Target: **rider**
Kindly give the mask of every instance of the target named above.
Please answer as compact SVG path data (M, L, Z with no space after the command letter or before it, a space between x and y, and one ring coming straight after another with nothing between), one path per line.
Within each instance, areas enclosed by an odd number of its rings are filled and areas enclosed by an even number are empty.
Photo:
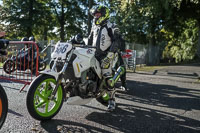
M105 6L94 6L90 11L91 14L94 18L92 28L90 34L88 38L88 45L91 45L96 46L96 51L95 56L100 63L101 65L102 73L104 80L105 78L107 83L110 89L111 87L112 89L114 80L113 80L112 76L112 65L114 58L114 53L118 51L118 47L116 41L120 34L118 29L115 24L111 23L109 20L109 9ZM114 96L109 100L108 109L108 110L112 110L115 109L115 101Z
M6 55L7 53L5 50L7 47L9 43L9 41L2 38L4 38L6 34L5 32L0 32L0 54L2 55Z

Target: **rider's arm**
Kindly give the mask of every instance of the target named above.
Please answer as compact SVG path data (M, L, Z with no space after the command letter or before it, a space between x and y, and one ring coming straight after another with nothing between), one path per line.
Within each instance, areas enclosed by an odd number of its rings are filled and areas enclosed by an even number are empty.
M89 36L88 39L88 45L91 45L92 47L93 39L93 31L91 31Z
M112 52L118 52L120 45L119 47L120 42L119 44L120 40L120 38L121 36L119 28L115 25L112 27L113 37L113 42L112 43L109 51Z

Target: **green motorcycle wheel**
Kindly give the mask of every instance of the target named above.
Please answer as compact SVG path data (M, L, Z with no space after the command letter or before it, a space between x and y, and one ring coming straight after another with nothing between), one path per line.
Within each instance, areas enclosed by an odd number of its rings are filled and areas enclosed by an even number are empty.
M56 81L54 77L50 75L42 74L35 79L30 86L27 96L26 101L27 108L30 115L35 119L43 121L44 120L49 120L53 118L60 110L63 104L63 101L64 93L62 88L60 84L57 91L55 97L51 98L52 94L53 91L56 85Z

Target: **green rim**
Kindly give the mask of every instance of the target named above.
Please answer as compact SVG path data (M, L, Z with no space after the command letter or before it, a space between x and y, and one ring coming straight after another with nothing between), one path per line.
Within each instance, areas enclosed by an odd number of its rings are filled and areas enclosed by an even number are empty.
M59 108L62 102L63 94L61 86L59 85L57 92L54 99L53 100L49 100L49 96L50 97L52 92L56 85L56 80L52 78L48 79L47 79L41 82L37 88L34 95L34 107L36 111L40 116L44 117L48 117L54 114ZM51 86L53 85L54 87Z

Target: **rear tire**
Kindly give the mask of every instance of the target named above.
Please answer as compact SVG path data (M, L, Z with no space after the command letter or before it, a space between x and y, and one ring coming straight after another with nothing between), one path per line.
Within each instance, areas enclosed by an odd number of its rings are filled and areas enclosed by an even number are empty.
M5 121L7 116L8 108L8 103L7 96L2 86L0 84L0 130Z
M30 86L27 96L26 101L27 108L30 115L35 119L43 121L52 119L60 110L63 104L64 93L63 89L60 84L54 99L50 99L52 91L54 90L56 83L56 81L54 77L50 75L42 74L35 79Z
M13 60L9 59L4 63L3 67L4 71L8 74L10 74L15 71L15 62Z

